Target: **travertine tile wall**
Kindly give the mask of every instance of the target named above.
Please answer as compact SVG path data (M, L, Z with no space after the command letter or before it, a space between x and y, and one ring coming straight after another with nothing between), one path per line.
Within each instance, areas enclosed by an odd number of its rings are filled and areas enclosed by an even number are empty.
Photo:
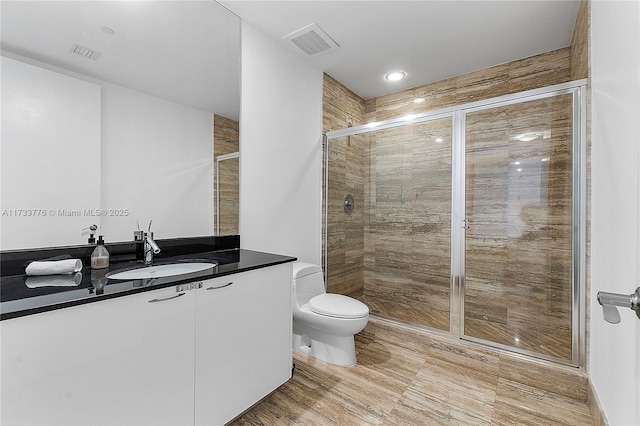
M400 320L445 330L449 330L450 254L451 205L452 190L451 134L452 122L451 117L369 133L369 170L366 188L365 243L364 302L369 305L371 310Z
M330 76L325 75L324 86L324 132L347 127L349 123L355 126L371 121L380 121L412 113L417 113L568 81L570 80L570 47L562 49L467 74L366 101L356 95ZM398 259L398 250L392 243L382 244L376 233L377 221L366 222L366 213L371 207L371 184L372 164L382 165L383 158L371 152L370 135L359 135L332 141L329 160L330 189L329 194L329 214L328 285L330 291L358 297L366 292L368 285L373 290L373 281L378 281L374 265L384 259ZM356 208L350 216L342 213L342 198L351 191L356 201ZM447 317L442 311L439 320L431 319L430 326L442 328ZM414 103L415 98L424 98L424 103ZM405 299L417 297L406 294ZM391 293L390 297L396 297L398 293ZM369 216L375 217L375 213L370 211ZM385 226L389 227L391 222L387 221Z
M239 162L236 158L221 162L220 173L221 178L220 185L220 227L216 231L216 235L237 235L239 232L238 228L239 202ZM213 119L214 151L214 165L217 165L216 160L218 156L233 153L239 151L239 122L219 115L214 115ZM214 223L217 223L217 217L215 217L216 207L215 203L218 198L216 191L216 171L214 166Z
M331 140L329 154L329 176L328 255L328 291L358 298L363 293L364 238L364 202L366 137L361 135ZM325 74L324 79L323 110L323 132L364 124L365 109L363 100L331 77ZM344 213L343 201L347 193L353 195L355 208L351 214Z
M419 113L453 106L475 101L561 83L571 80L570 59L571 47L561 49L503 64L407 90L376 98L375 103L375 114L370 115L376 122L398 117L408 114ZM424 99L424 103L413 103L416 98Z

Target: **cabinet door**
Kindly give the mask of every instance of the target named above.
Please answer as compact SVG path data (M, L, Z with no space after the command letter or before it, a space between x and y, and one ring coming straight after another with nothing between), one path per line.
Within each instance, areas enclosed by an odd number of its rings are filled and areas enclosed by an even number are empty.
M292 365L291 334L291 264L285 264L205 281L203 287L196 292L196 390L195 423L205 425L216 425L226 423L267 395L290 378Z
M127 425L172 425L193 424L194 319L195 292L191 291L181 295L172 287L9 320L1 321L2 424Z

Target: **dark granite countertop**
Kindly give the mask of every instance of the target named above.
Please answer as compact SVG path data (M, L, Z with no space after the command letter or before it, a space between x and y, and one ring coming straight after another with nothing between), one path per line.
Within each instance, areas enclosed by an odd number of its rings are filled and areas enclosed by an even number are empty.
M125 281L105 278L106 273L138 267L144 267L143 263L130 260L112 262L107 270L92 270L87 267L83 268L81 282L76 285L62 287L42 286L32 285L33 279L45 277L28 277L23 274L4 275L0 279L0 320L4 320L87 303L168 287L179 284L213 278L295 261L294 257L285 256L235 248L231 249L178 254L173 256L157 259L154 264L172 263L181 261L218 262L217 266L207 270L178 276Z

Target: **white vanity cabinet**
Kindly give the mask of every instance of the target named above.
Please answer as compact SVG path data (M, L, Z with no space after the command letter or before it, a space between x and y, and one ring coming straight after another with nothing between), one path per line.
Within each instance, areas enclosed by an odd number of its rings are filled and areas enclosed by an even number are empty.
M188 284L184 284L6 320L0 322L1 364L0 425L66 425L221 425L233 419L290 378L292 365L291 336L291 263L287 263Z
M195 338L193 331L195 294L191 292L177 293L174 286L167 288L1 321L0 325L2 346L1 357L1 425L135 425L139 424L168 425L193 424L194 379L193 375Z
M198 291L196 303L195 424L200 425L221 425L231 420L274 390L291 377L292 363L291 336L291 263L282 265L206 280Z

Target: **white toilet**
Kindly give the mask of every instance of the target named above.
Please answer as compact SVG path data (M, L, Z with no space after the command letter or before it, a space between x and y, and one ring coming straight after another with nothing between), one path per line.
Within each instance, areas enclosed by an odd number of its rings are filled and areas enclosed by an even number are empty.
M292 346L317 358L332 364L343 366L350 366L356 363L354 335L359 332L366 326L369 315L369 308L361 302L350 297L336 294L326 294L322 269L317 265L295 261L293 265L293 295L292 299L293 309L293 333Z

